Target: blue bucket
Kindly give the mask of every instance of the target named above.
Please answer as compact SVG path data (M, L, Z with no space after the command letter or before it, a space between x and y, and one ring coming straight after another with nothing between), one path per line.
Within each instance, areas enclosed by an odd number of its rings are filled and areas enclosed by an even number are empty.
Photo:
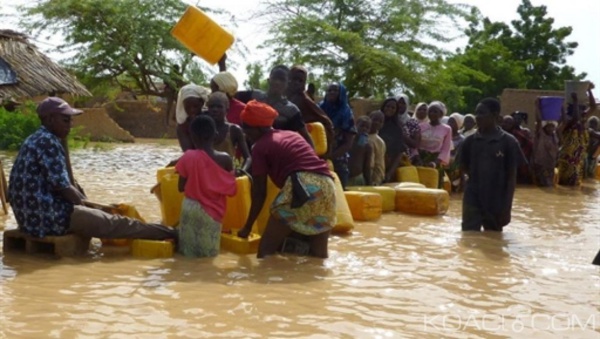
M542 120L547 121L559 121L561 117L561 110L563 106L564 101L564 97L541 97L539 101L540 103L540 108L541 116Z

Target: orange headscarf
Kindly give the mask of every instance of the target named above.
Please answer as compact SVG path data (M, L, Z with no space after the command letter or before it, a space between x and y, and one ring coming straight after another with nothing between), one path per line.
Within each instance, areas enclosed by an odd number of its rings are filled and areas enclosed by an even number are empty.
M278 117L278 112L273 108L267 104L253 100L248 102L245 107L241 113L240 117L243 123L253 127L272 127L274 120Z

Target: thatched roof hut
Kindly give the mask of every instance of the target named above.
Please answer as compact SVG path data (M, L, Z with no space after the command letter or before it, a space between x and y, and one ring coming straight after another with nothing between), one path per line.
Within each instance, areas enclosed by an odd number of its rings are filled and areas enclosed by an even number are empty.
M70 94L78 96L92 96L89 91L69 73L41 52L32 44L28 40L26 35L10 30L0 30L0 102L12 98L20 98L46 95L52 92L59 94Z

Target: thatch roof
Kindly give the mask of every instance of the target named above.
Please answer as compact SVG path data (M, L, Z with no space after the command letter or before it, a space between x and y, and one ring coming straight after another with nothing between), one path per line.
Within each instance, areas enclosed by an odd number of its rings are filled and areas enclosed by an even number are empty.
M13 85L0 85L0 102L10 98L17 98L32 97L42 95L46 95L52 92L60 94L66 93L74 95L91 96L91 93L79 82L65 70L41 52L32 44L28 40L26 35L10 30L0 30L0 57L9 64L16 74L17 78L17 83Z

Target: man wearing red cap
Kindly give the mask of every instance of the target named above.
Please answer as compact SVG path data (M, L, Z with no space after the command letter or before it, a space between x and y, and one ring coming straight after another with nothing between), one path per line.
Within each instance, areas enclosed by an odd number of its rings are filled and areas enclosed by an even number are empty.
M65 101L56 97L49 97L38 105L37 112L42 124L40 128L26 139L20 149L11 171L8 194L20 231L36 237L57 236L72 232L83 237L156 239L175 238L175 231L162 225L152 224L145 224L136 220L115 215L83 206L86 197L71 181L67 168L66 153L61 143L69 134L72 122L72 117L83 112L73 108Z

